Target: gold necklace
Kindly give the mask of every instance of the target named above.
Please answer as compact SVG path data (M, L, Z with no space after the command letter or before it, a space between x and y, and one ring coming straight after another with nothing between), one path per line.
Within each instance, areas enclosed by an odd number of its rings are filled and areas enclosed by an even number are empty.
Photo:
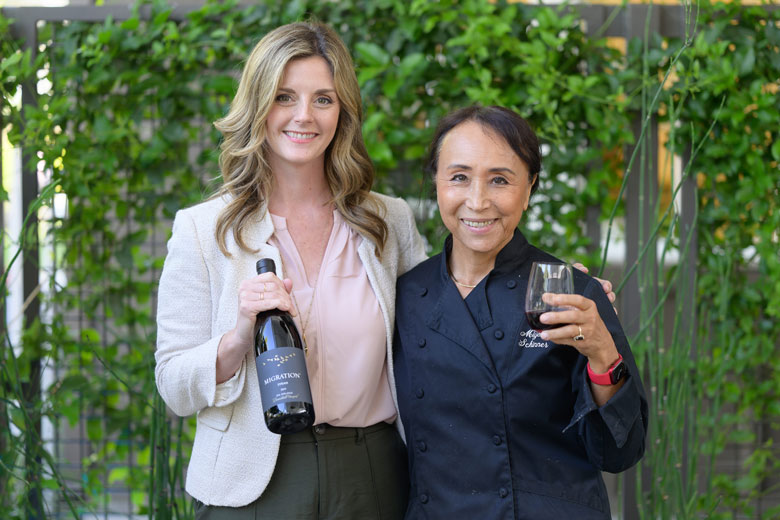
M316 282L315 284L312 293L310 304L307 310L305 318L300 311L300 306L293 290L291 293L293 300L301 318L302 331L302 336L304 351L305 355L308 355L308 346L306 338L306 330L314 303L314 298L316 291Z
M455 278L453 274L450 273L450 277L453 281L455 283L460 286L467 288L474 288L479 284L473 285L465 284L460 282Z

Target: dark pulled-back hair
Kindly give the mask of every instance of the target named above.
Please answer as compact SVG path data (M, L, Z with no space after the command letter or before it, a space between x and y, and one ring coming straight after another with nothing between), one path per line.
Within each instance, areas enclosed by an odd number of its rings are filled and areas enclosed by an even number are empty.
M436 174L442 142L447 134L458 125L469 121L473 121L502 138L525 164L529 173L529 180L532 184L530 194L534 193L538 185L538 174L541 169L541 156L538 138L526 120L512 110L498 106L483 106L475 105L459 109L445 116L439 123L434 134L424 165L425 172L433 178Z

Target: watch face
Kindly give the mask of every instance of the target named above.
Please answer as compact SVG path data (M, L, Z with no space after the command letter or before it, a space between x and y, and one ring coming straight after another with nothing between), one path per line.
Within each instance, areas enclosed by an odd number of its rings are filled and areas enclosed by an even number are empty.
M619 364L613 367L613 368L610 372L610 377L612 384L615 384L624 378L627 373L627 368L624 362L621 360Z

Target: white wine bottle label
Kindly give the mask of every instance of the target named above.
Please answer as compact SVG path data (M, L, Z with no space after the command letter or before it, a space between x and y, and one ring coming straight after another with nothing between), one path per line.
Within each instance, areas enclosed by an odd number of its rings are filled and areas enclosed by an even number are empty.
M266 411L270 408L281 403L296 402L312 403L312 399L305 364L305 358L301 349L293 347L280 347L262 353L255 358L260 387L263 410Z

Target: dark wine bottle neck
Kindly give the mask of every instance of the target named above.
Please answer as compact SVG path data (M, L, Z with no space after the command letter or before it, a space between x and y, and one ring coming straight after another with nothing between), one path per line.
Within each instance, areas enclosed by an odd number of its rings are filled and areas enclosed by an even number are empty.
M276 274L275 263L273 259L268 258L264 258L256 261L256 270L258 274L262 274L267 272L271 272Z

